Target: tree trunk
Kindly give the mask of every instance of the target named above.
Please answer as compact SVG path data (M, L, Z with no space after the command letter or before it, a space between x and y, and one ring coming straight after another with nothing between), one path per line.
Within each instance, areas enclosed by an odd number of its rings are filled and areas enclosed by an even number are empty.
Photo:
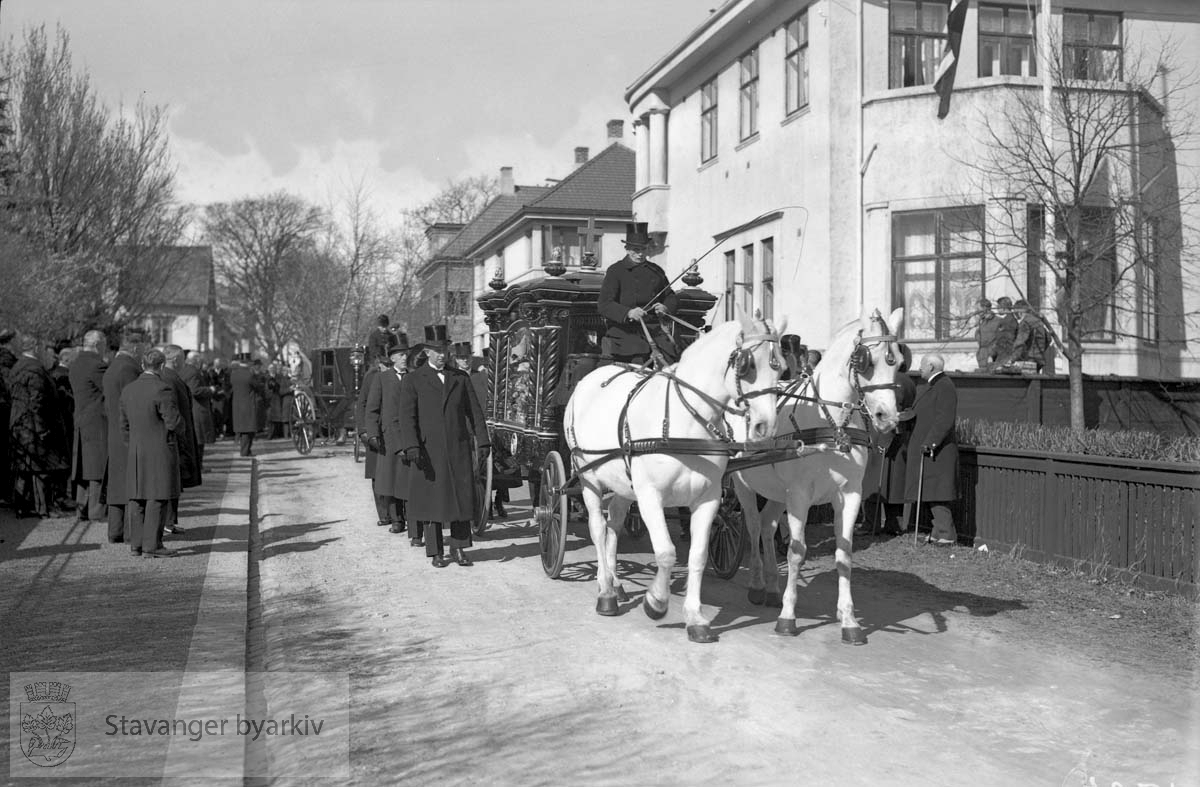
M1083 380L1082 371L1082 355L1075 351L1068 360L1070 404L1070 422L1072 431L1077 433L1085 430L1086 426L1084 411Z

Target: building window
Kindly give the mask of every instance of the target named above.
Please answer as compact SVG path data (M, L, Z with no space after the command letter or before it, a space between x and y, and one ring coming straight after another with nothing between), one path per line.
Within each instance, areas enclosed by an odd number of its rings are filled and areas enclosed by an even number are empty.
M706 162L716 157L717 153L718 130L717 126L718 116L717 85L715 78L701 87L701 161Z
M446 294L446 317L460 317L469 316L470 312L470 305L471 293L468 291L448 291Z
M1034 310L1040 312L1042 308L1042 281L1046 226L1044 205L1030 203L1026 208L1026 299Z
M1150 219L1145 223L1142 253L1141 278L1139 290L1139 336L1149 342L1157 342L1159 338L1159 325L1158 314L1160 298L1157 273L1160 260L1160 225L1156 219Z
M174 321L174 317L169 315L156 315L149 318L146 322L146 331L149 336L151 344L158 346L172 344L172 330Z
M785 67L785 86L786 90L785 111L788 116L808 105L808 26L806 12L788 22L785 27L786 38Z
M980 77L1005 75L1036 76L1036 64L1034 38L1034 16L1030 8L989 5L979 5L979 73Z
M893 216L893 270L896 301L905 308L905 335L912 340L923 341L966 339L969 335L969 323L982 292L984 248L982 206L971 206L929 211L898 213Z
M762 317L766 320L774 320L774 258L773 237L762 240L761 249L762 279Z
M725 309L725 320L733 320L735 316L735 285L736 275L735 252L731 250L724 253L725 267L725 289L724 293Z
M757 47L739 59L739 138L744 141L758 132L757 116L758 110L758 51Z
M565 226L543 225L541 236L542 240L541 259L544 261L554 259L557 253L559 259L567 266L578 266L582 258L584 249L583 244L584 238L580 231L581 228L575 225ZM601 243L594 243L593 248L599 261Z
M1080 301L1080 313L1076 325L1081 338L1090 341L1110 341L1114 340L1115 317L1114 310L1116 292L1118 288L1117 249L1113 209L1101 207L1086 207L1070 211L1066 217L1060 216L1057 225L1059 246L1067 251L1066 265L1070 265L1078 282Z
M750 244L742 247L742 274L740 280L736 282L738 295L737 301L747 316L754 315L754 245Z
M921 85L930 85L934 82L937 68L945 46L948 6L947 0L891 0L889 14L890 44L889 88L897 88Z
M1063 11L1063 64L1064 76L1069 79L1100 81L1112 81L1122 79L1123 70L1122 53L1121 16L1117 14Z

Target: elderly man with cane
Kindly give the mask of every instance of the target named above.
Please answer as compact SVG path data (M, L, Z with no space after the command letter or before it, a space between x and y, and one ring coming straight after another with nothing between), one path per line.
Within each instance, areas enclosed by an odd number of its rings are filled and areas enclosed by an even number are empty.
M944 359L938 355L926 355L921 359L920 370L928 385L917 395L913 408L913 426L908 446L907 459L909 471L907 480L906 499L915 502L914 540L919 530L922 509L928 506L932 519L932 530L925 542L937 546L952 546L958 541L952 508L958 497L958 450L955 431L957 396L955 385L944 373ZM915 466L917 474L911 473Z

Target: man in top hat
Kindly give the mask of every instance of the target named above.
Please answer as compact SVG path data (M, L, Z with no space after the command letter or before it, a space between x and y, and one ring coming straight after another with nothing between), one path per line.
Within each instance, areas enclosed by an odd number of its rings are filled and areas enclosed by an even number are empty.
M245 457L253 456L252 447L255 434L259 429L257 406L259 398L264 395L265 388L262 381L255 373L249 363L250 353L241 353L235 357L230 373L230 398L232 402L232 410L231 415L233 432L238 435L240 446L240 456Z
M146 337L140 332L129 331L123 335L118 350L111 360L102 378L108 436L108 464L106 488L106 498L108 518L108 542L113 543L129 542L132 551L140 551L141 545L134 539L125 538L128 525L126 471L128 453L121 427L120 414L120 398L124 388L134 381L142 373L141 358Z
M170 443L179 468L180 490L201 485L202 477L200 454L194 420L191 416L191 392L181 373L184 366L184 353L180 345L168 344L161 348L165 361L160 372L161 379L171 387L182 422L177 439ZM185 532L179 525L179 493L169 499L168 514L164 532L179 535Z
M400 422L400 394L401 380L407 372L407 355L410 349L406 334L401 334L386 351L387 357L381 361L381 368L371 385L365 407L365 426L368 437L368 451L377 454L373 484L375 494L379 525L388 525L390 533L399 534L408 530L406 503L408 496L409 469L402 461ZM414 546L422 545L420 528L415 526L410 536Z
M977 368L981 371L987 371L995 360L995 341L999 325L999 318L992 310L991 301L985 297L981 297L977 303L979 310L976 332L977 348Z
M169 501L180 494L179 454L172 444L184 437L184 420L179 410L177 397L171 386L161 375L165 359L162 350L150 349L144 356L144 371L123 389L119 401L119 422L127 452L126 493L130 507L128 540L133 553L146 557L170 557L177 553L162 546L162 536L169 519Z
M461 566L473 565L463 550L471 544L471 521L475 515L475 442L481 454L491 447L482 410L467 373L446 366L449 347L444 326L427 326L425 347L428 363L403 377L399 391L399 449L408 468L407 487L408 517L428 522L425 534L426 552L435 567L445 567L449 562L443 554L442 522L450 522L450 558Z
M355 409L356 430L361 436L366 446L364 461L365 477L371 481L372 495L377 512L377 525L390 526L390 495L382 495L379 490L378 463L384 446L380 419L381 407L381 376L392 371L391 350L398 342L394 341L385 348L385 357L370 357L369 364L362 379ZM403 341L407 345L407 337L402 333Z
M659 323L659 315L674 313L678 307L678 300L663 269L648 260L651 242L646 223L628 224L624 244L628 254L607 269L598 298L598 311L607 321L604 352L617 361L642 365L650 358L652 351L639 320L644 321L658 349L662 351L668 363L677 360L677 351Z

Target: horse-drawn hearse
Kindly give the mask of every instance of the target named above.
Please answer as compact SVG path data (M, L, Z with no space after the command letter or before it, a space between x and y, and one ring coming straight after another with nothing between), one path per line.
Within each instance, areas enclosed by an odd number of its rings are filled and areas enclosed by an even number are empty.
M792 349L800 342L765 321L743 315L706 329L703 322L717 299L697 287L702 281L696 271L688 271L671 326L681 359L669 367L639 367L607 361L600 350L604 326L596 308L603 273L547 266L547 275L511 285L493 281L494 292L478 297L491 333L485 412L495 454L511 456L512 474L530 483L543 569L553 579L563 570L568 520L585 515L596 552L599 615L615 615L628 597L616 575L617 538L635 502L656 556L657 574L642 603L654 620L666 615L675 550L667 530L664 508L686 506L692 509L685 616L689 639L700 643L717 640L700 610L700 588L705 565L711 562L724 579L737 572L745 543L751 544L750 601L783 606L775 631L797 634L794 614L798 573L805 554L804 518L811 504L832 502L842 510L837 526L838 604L843 640L857 645L867 641L854 615L849 589L850 549L868 451L868 423L887 431L897 423L894 381L900 354L895 334L904 313L899 309L886 319L875 309L837 333L816 370L806 371ZM786 590L781 596L774 556L774 527L786 508L791 536ZM760 517L756 494L768 499Z
M353 434L355 427L354 408L364 375L364 348L356 346L327 347L315 350L313 361L292 342L284 348L284 360L288 367L292 382L291 434L295 448L302 456L310 453L317 440L334 442L341 446ZM359 461L365 449L355 434L353 440L355 461Z

